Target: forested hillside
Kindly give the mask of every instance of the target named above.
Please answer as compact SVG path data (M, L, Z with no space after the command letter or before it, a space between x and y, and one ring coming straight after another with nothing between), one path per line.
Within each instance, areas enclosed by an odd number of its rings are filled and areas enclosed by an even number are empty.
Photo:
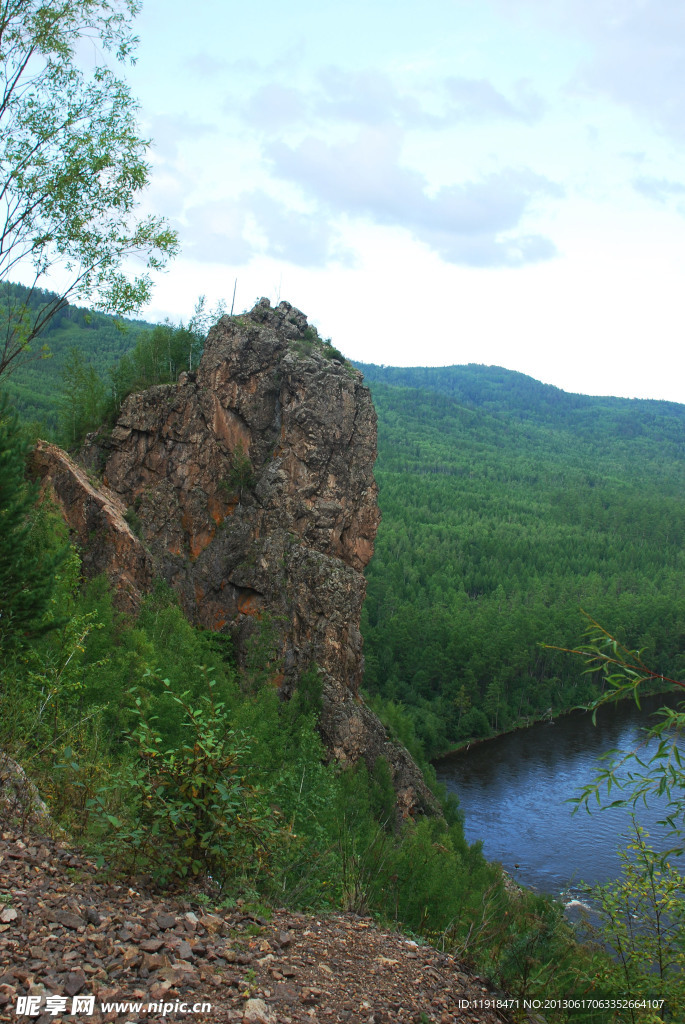
M684 672L685 600L682 588L685 529L685 407L668 403L570 395L512 371L475 365L430 369L406 369L360 365L371 388L379 417L379 456L376 468L383 518L369 570L364 622L367 691L386 702L385 716L397 720L397 702L406 708L429 755L436 755L463 739L505 729L529 718L568 708L590 698L594 686L575 661L539 645L576 646L585 626L581 608L635 647L647 647L658 671L677 676Z
M118 319L66 303L48 323L41 335L39 342L34 343L30 359L3 381L3 388L9 395L24 421L41 423L52 436L58 431L59 397L63 389L62 376L74 348L80 352L84 363L92 367L101 379L108 384L110 371L127 351L131 351L142 330L153 326L141 321ZM55 296L40 289L34 289L29 299L29 290L19 285L5 285L0 296L0 325L5 321L8 303L26 302L37 309ZM43 346L50 350L44 354Z

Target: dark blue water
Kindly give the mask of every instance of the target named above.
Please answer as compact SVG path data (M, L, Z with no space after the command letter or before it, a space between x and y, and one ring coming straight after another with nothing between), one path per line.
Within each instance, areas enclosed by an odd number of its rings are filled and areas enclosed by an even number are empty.
M467 841L482 840L486 858L500 862L519 883L556 896L573 891L580 880L591 884L604 882L619 875L620 865L616 850L630 826L630 811L622 808L573 813L573 807L566 800L579 795L581 787L591 781L602 765L600 755L612 748L632 749L643 743L647 714L668 703L673 708L684 696L679 694L644 699L641 712L631 700L601 709L594 727L590 714L579 712L560 718L553 724L540 724L472 746L436 764L438 779L458 796L464 815ZM667 849L663 829L656 824L666 807L662 801L647 808L639 806L637 816L641 825L650 833L652 846Z

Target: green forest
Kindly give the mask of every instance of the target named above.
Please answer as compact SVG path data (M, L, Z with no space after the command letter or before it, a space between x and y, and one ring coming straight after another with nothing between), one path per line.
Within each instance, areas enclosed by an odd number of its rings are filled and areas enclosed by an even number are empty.
M575 648L588 625L581 609L632 647L646 649L656 671L678 679L685 672L685 595L681 586L685 564L685 407L671 403L570 395L513 371L477 365L406 369L359 364L372 391L379 419L379 452L376 470L383 519L368 572L368 595L364 611L367 690L388 714L406 711L427 754L433 758L464 740L486 736L587 702L595 696L602 676L584 675L577 661L541 645Z
M34 342L23 364L3 382L3 387L24 421L35 424L36 430L55 438L60 437L60 411L69 398L66 374L70 363L77 359L93 376L93 382L101 382L104 388L110 383L109 373L134 346L140 333L152 326L144 322L118 318L63 303L44 329L38 342ZM0 323L10 320L10 306L26 303L33 309L38 310L56 296L42 289L29 289L19 285L5 285L0 296Z

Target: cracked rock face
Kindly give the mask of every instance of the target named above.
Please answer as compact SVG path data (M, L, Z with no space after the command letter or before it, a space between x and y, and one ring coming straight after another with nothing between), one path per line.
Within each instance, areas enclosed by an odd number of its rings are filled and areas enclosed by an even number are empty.
M342 761L364 758L371 764L382 754L391 762L403 811L410 812L433 805L419 772L405 751L388 743L382 725L357 697L363 671L360 615L366 587L363 570L370 559L380 516L373 467L376 456L376 414L360 373L329 355L313 337L305 316L284 301L274 310L265 298L243 317L225 317L210 331L197 374L183 374L178 384L154 387L127 399L109 439L96 435L83 454L88 465L104 465L103 483L111 497L127 509L155 575L173 586L189 619L205 628L231 632L240 662L245 660L252 636L268 621L278 668L274 679L288 697L302 672L316 662L324 676L324 708L320 727L331 752ZM150 571L140 573L139 591L150 589Z

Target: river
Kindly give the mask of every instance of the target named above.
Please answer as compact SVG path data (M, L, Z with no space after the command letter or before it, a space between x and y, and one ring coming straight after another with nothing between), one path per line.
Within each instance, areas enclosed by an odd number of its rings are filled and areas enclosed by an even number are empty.
M458 796L464 815L467 841L483 840L483 852L489 860L498 861L521 884L555 896L572 892L580 879L591 884L605 882L621 873L616 849L630 825L629 810L618 808L574 813L568 799L577 796L581 787L591 781L602 764L599 757L611 748L632 749L642 742L646 715L667 703L673 708L684 694L644 698L641 712L631 700L600 709L595 727L588 713L574 712L550 724L542 723L474 745L436 763L437 778ZM657 848L662 831L656 822L663 814L663 805L638 808L638 819L651 835L651 840Z

